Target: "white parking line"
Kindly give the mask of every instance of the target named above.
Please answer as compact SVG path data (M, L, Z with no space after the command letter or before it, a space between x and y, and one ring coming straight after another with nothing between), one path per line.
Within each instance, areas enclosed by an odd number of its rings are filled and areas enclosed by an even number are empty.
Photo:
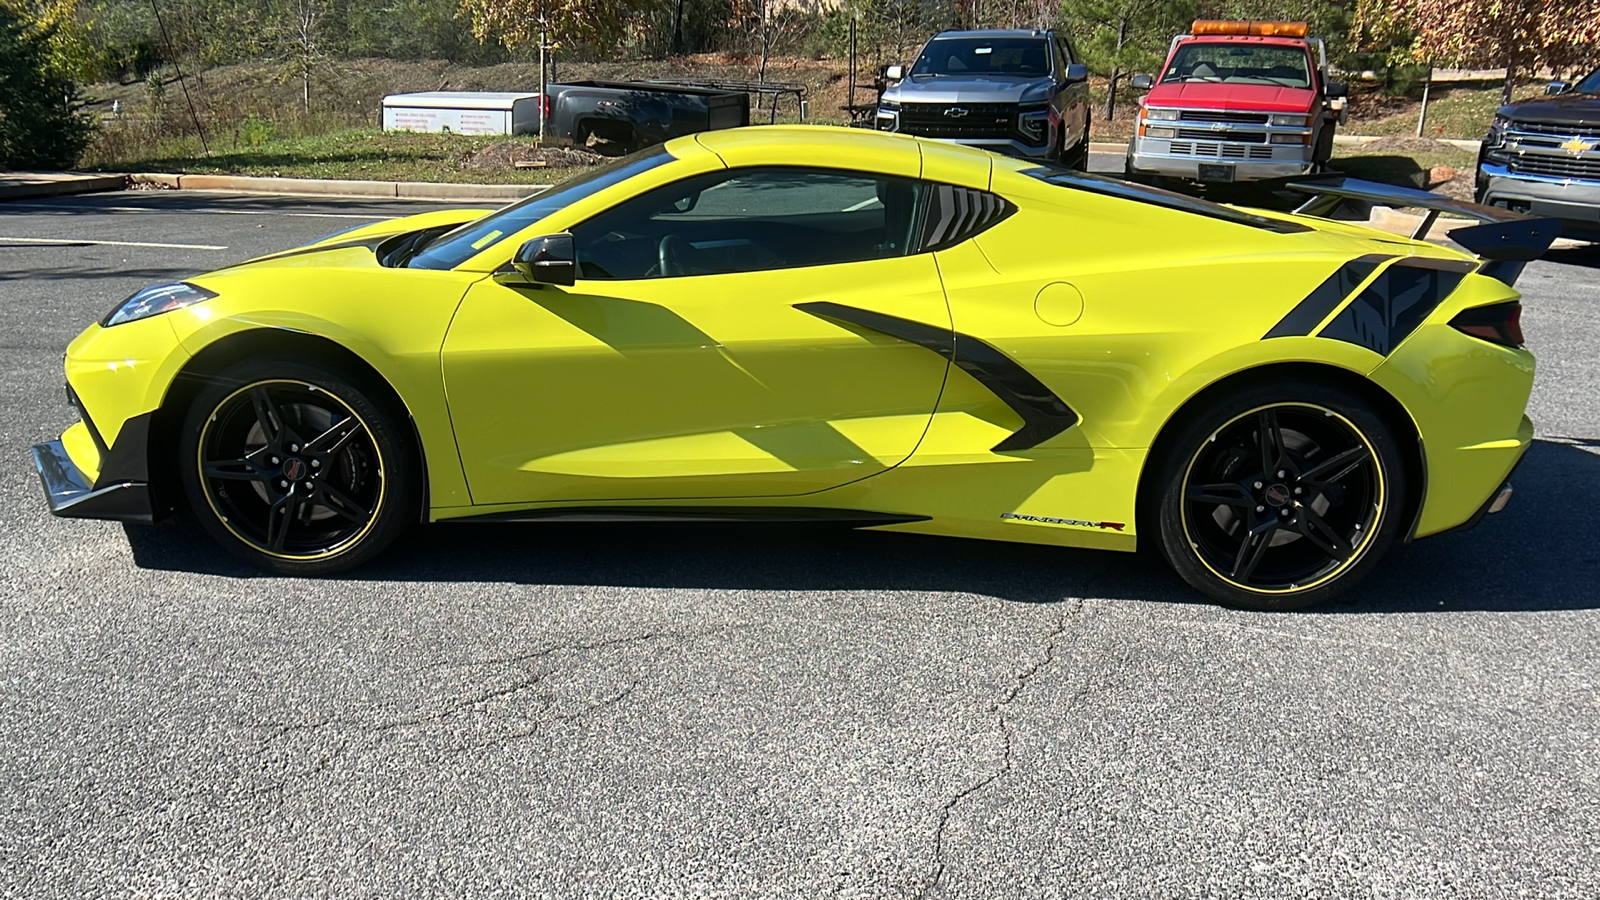
M353 219L377 221L389 217L382 215L343 214L298 212L288 212L264 210L238 210L215 208L186 209L182 210L146 207L111 206L113 207L96 207L101 210L116 212L190 213L272 216L341 219Z
M5 236L0 235L0 242L13 242L46 245L63 246L101 245L169 249L183 249L220 251L227 250L228 246L191 244L74 239L34 238Z

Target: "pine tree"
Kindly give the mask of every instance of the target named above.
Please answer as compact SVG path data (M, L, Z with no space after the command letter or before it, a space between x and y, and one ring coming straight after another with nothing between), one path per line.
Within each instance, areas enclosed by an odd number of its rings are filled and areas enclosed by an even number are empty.
M77 85L51 61L52 28L39 28L24 20L13 9L0 4L0 169L56 169L74 166L88 140L93 124L77 112L80 106Z

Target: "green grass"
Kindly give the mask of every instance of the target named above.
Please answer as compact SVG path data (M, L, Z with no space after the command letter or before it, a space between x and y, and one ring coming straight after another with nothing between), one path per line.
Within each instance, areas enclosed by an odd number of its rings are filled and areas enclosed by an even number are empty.
M1490 85L1437 87L1431 93L1423 136L1433 138L1478 140L1484 136L1496 111L1501 105L1501 86L1497 83ZM1415 136L1421 97L1401 111L1388 115L1351 123L1350 127L1343 129L1346 133L1382 136ZM1544 82L1519 85L1513 92L1513 99L1518 100L1541 95L1544 89Z
M509 184L548 183L568 177L575 170L554 168L468 168L463 163L468 154L490 145L510 141L534 143L523 137L395 133L358 129L323 135L268 140L255 147L217 148L207 156L195 138L168 139L140 153L113 156L92 167L105 171L216 174L310 178Z

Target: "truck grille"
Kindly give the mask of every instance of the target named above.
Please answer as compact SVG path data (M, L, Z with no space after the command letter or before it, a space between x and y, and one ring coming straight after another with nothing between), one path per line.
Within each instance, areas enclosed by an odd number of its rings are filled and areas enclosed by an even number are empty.
M1575 136L1589 138L1600 138L1600 124L1592 125L1564 125L1528 122L1513 122L1509 128L1513 131L1534 134L1554 135L1562 138L1566 138Z
M1205 142L1193 141L1173 141L1170 146L1170 154L1223 159L1237 159L1270 160L1272 156L1272 149L1267 146L1250 146L1242 144L1223 143L1214 141Z
M1507 164L1510 171L1514 174L1523 174L1593 180L1600 180L1600 158L1577 158L1527 154L1510 158Z
M1267 135L1262 132L1252 132L1231 130L1219 132L1208 129L1195 129L1179 127L1177 131L1177 138L1188 140L1211 141L1225 140L1229 142L1261 144L1267 143Z
M1259 125L1266 125L1269 117L1265 114L1244 113L1214 110L1180 110L1180 121L1189 122L1202 122L1211 123L1215 122L1236 124Z
M1014 136L1014 127L1018 113L1018 105L1005 103L903 103L900 110L900 131L914 135L939 138L1009 138Z

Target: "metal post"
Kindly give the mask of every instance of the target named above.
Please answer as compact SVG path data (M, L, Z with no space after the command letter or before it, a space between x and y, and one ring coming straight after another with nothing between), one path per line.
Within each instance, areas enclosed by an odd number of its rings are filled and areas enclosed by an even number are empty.
M1424 133L1431 85L1431 81L1433 69L1430 64L1427 77L1424 82L1424 90L1422 98L1416 130L1416 136L1420 138Z
M539 129L537 142L541 147L545 141L548 113L552 108L547 94L546 59L547 36L545 15L541 13L540 18L539 49L540 82L539 95Z
M849 76L846 109L847 115L853 124L855 116L855 95L856 85L855 81L857 64L857 14L853 12L849 24L848 38L849 48Z

